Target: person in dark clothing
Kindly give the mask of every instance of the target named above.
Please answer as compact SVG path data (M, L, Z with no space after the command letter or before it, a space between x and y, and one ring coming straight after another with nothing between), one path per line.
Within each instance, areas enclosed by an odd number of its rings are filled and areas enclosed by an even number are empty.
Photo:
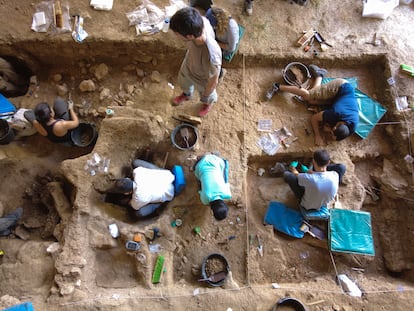
M65 102L62 98L57 98L54 102L53 110L46 102L39 103L34 110L34 117L31 121L33 125L40 134L47 137L51 142L66 142L70 141L70 131L79 126L79 120L77 115L74 110L72 101Z
M189 2L191 7L200 8L206 11L211 8L212 4L213 6L213 1L211 0L190 0Z

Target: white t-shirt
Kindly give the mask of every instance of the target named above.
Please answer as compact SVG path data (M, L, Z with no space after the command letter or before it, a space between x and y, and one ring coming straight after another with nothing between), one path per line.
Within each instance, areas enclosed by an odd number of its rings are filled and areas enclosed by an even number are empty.
M325 206L331 201L333 200L338 190L339 182L339 176L337 172L333 171L326 171L324 172L315 172L310 174L302 173L298 175L298 184L304 187L305 191L301 201L301 205L306 209L320 209L320 207Z
M169 201L174 198L174 183L175 177L169 170L161 169L150 169L142 167L138 167L133 170L133 175L135 186L130 204L133 208L137 210L150 203L157 203Z

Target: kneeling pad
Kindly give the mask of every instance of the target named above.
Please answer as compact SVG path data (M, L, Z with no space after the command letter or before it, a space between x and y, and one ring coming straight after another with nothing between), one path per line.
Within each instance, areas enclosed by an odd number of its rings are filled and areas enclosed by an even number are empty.
M303 222L303 217L300 212L292 209L280 202L272 201L269 205L265 215L264 222L267 224L271 224L277 230L290 236L298 238L303 238L305 233L299 229Z
M330 212L328 208L326 206L322 206L319 210L314 209L308 210L301 206L300 207L300 211L305 220L328 220L330 216Z

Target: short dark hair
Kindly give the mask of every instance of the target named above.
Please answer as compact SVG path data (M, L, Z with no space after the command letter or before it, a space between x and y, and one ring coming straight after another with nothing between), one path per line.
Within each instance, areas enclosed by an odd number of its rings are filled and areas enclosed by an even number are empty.
M37 104L34 110L35 116L37 120L41 123L45 123L48 122L51 116L51 109L47 103L46 102L42 102L38 104Z
M114 193L128 193L133 191L133 183L132 179L128 178L120 178L122 179L117 179L113 188L111 192Z
M192 35L197 38L201 36L203 32L204 25L202 17L200 13L195 9L191 7L186 7L179 10L171 17L170 24L170 28L174 31L185 37L188 35Z
M330 156L327 150L323 149L319 150L316 150L313 155L313 158L318 166L321 167L323 167L329 164L330 158Z
M210 206L213 212L214 217L218 220L222 220L226 218L228 213L228 207L223 200L219 199L211 202L210 201Z
M342 124L338 126L337 126L333 133L335 136L337 141L343 140L343 139L347 138L350 134L349 128L346 124Z

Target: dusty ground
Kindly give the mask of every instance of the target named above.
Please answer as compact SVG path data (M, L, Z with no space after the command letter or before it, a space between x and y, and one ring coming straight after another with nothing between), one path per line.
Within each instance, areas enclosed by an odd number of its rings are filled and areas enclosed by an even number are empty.
M398 71L399 63L414 65L414 44L411 24L413 6L400 5L387 20L361 18L362 4L349 0L341 1L311 0L305 8L285 1L255 0L253 17L242 15L242 1L216 1L216 6L225 6L246 29L246 34L232 63L226 65L227 75L218 89L220 101L198 127L200 138L194 151L181 151L171 145L170 133L179 122L171 117L184 113L196 115L198 108L197 97L178 108L171 107L168 100L180 91L167 86L168 81L174 85L185 47L172 33L161 33L148 37L136 37L134 27L129 27L125 14L141 4L116 0L112 12L93 11L86 1L70 1L71 11L86 17L85 29L90 35L82 44L75 43L69 34L43 34L31 32L30 25L35 3L23 0L18 3L2 1L0 11L3 22L0 28L0 55L15 55L26 62L40 82L35 94L9 99L19 107L32 107L42 100L52 101L60 92L70 90L82 120L95 123L100 133L94 149L57 146L36 135L0 147L1 183L0 199L2 214L23 205L23 217L13 236L0 239L0 247L5 253L0 264L0 306L5 307L20 301L33 301L36 310L176 310L201 308L205 310L270 310L279 298L292 295L308 305L309 310L409 310L413 308L413 228L412 167L402 159L410 153L412 112L396 112L385 81L391 75L396 79L400 95L407 95L413 103L414 80ZM268 201L277 200L294 206L293 195L280 178L271 176L267 172L276 162L300 158L309 159L314 149L313 136L305 133L311 112L285 94L275 96L269 103L262 98L271 83L281 79L281 70L291 61L319 64L328 69L332 77L357 77L360 89L378 100L388 111L366 140L362 140L355 135L344 141L326 146L335 160L347 164L346 185L340 187L340 201L345 208L360 209L371 212L376 255L372 257L333 254L338 272L347 274L364 292L363 298L354 298L344 294L335 282L335 272L325 243L308 237L299 240L287 237L262 224ZM162 165L168 152L166 168L178 164L184 166L187 182L184 192L175 198L158 219L135 223L129 219L124 209L104 202L99 190L112 178L124 176L133 157L145 154L147 149L156 164ZM215 222L208 208L199 203L196 181L191 168L195 157L208 151L217 151L229 160L233 199L229 217L225 221ZM287 149L282 149L274 156L268 156L255 144L261 134L257 129L258 119L273 119L273 130L286 125L299 139ZM151 285L151 276L157 254L150 252L146 240L138 253L126 252L124 245L134 234L157 226L163 235L152 243L159 244L166 259L165 271L160 284ZM222 288L209 288L197 282L203 258L214 251L226 255L233 275ZM302 31L314 27L335 47L315 55L311 52L305 53L294 45ZM111 159L108 175L91 176L83 168L93 152ZM78 87L82 80L94 80L96 91L82 93ZM264 246L264 257L258 256L256 240L250 245L249 236L259 234ZM107 226L111 223L118 223L122 235L116 240L110 237ZM370 185L378 189L380 200L376 201L363 189ZM110 105L114 110L114 117L104 118L104 109ZM172 227L171 223L177 216L183 220L183 227ZM99 77L100 63L109 67L109 73ZM380 40L380 46L370 45L375 32ZM160 0L153 2L163 8L169 2ZM263 176L256 174L259 167L267 170ZM52 253L45 251L51 245L58 246ZM194 227L201 227L201 235L194 234ZM280 289L273 289L271 283L279 283ZM221 244L230 236L236 236L226 244Z

